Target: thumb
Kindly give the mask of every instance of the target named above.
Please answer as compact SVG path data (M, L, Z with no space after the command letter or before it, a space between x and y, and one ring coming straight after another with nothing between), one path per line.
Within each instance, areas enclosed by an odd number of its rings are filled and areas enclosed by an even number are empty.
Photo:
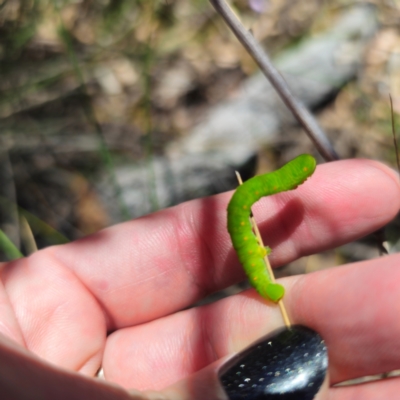
M287 400L291 399L302 400L326 400L328 396L329 383L327 350L324 341L318 333L304 326L296 325L289 328L284 327L270 333L255 342L247 348L235 355L216 362L187 378L171 386L163 391L163 399L174 400L243 400ZM156 400L160 399L160 393L146 392L147 396L151 399Z

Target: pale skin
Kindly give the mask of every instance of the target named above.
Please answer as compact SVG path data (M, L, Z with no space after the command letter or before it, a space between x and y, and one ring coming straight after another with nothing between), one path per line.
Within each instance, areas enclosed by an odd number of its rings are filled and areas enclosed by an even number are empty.
M2 266L0 293L0 392L7 399L23 400L37 398L46 399L168 399L225 399L215 380L215 371L227 356L244 348L256 339L283 324L278 307L260 298L253 289L207 306L180 311L210 293L244 279L244 273L233 251L226 228L226 208L231 192L209 198L190 202L146 217L109 228L83 240L38 252L34 255ZM281 280L286 290L284 301L292 322L305 325L319 332L326 341L329 351L331 384L356 377L381 373L400 368L400 320L400 254ZM262 199L253 210L266 243L273 249L271 263L276 266L319 251L346 243L373 231L390 221L400 209L400 187L397 175L380 163L364 160L350 160L321 165L307 183L293 191ZM400 390L400 377L364 385L330 389L321 399L335 400L396 398ZM105 370L106 382L92 379L101 364Z

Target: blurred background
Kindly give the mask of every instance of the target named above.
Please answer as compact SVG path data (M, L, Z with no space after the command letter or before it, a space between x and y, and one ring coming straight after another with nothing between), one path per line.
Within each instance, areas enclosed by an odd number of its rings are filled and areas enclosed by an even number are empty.
M191 199L225 191L236 187L234 170L239 169L245 177L273 170L303 151L317 155L309 139L284 108L248 55L207 0L64 0L0 0L0 196L1 260L18 256L10 241L25 255L40 248L77 239L113 224ZM366 157L380 160L396 168L396 154L392 136L389 92L393 99L395 113L400 113L400 4L394 0L362 2L338 0L239 0L230 3L244 24L262 44L301 100L311 108L341 157ZM287 267L281 274L304 272L347 261L377 255L376 249L366 246L367 241ZM388 235L396 236L398 224L394 223Z

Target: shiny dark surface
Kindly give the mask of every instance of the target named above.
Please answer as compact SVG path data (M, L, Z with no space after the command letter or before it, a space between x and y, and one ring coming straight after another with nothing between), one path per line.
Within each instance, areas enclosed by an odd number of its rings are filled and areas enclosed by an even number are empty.
M230 400L312 400L324 381L328 366L327 350L324 341L318 333L306 327L298 325L290 328L282 328L265 336L240 353L235 356L220 368L218 375L221 383Z

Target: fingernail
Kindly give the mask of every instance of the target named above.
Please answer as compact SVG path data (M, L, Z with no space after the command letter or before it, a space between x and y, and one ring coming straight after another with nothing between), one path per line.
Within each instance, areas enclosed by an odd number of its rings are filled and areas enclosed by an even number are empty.
M270 333L230 359L219 370L218 377L227 395L230 400L312 400L319 391L327 374L328 362L327 350L324 341L318 333L304 326L297 325L290 328L282 328Z

